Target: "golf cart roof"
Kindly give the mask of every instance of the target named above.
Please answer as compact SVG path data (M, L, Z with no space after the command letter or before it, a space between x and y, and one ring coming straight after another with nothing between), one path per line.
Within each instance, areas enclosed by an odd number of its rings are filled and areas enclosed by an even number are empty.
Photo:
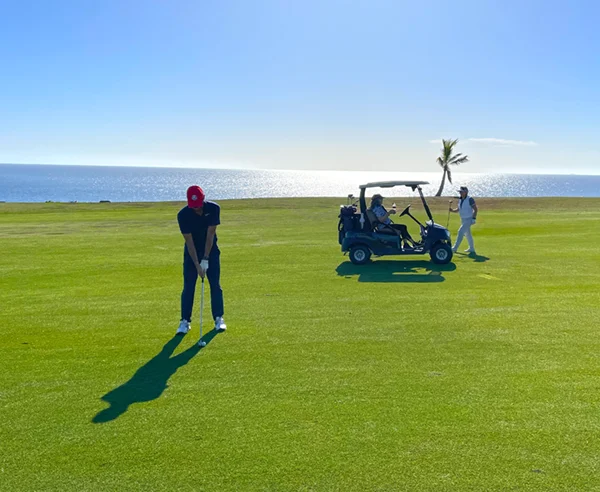
M360 185L360 189L372 188L374 187L387 188L391 188L397 186L410 186L410 187L429 184L429 182L423 181L385 181L381 182L377 182L369 183L364 185Z

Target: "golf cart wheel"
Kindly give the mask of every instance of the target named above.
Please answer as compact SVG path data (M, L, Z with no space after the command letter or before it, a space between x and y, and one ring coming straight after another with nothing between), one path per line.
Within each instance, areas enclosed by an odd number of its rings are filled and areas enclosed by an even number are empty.
M371 255L371 251L368 247L361 245L351 247L349 255L351 262L356 265L361 265L366 264L369 260Z
M450 262L452 258L453 254L451 247L446 244L441 243L434 245L430 252L430 256L432 261L437 264L446 264Z

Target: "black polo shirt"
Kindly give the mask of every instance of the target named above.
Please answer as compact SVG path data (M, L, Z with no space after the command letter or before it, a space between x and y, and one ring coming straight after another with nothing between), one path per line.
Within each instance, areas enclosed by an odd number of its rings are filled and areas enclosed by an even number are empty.
M209 226L216 226L220 224L220 207L217 203L209 201L205 201L202 215L198 215L192 208L186 206L180 210L177 216L179 227L182 234L191 234L195 245L199 260L204 256L205 250L207 231ZM215 234L213 246L211 254L218 252L217 235Z

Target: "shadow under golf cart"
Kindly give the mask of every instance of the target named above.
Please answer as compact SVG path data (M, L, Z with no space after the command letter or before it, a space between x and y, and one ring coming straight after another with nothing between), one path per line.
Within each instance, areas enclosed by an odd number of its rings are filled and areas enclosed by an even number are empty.
M105 394L100 399L110 404L110 407L100 411L92 419L92 423L105 423L116 419L128 410L129 406L135 403L150 401L159 398L167 387L169 378L181 367L185 365L202 350L197 343L172 358L171 356L177 347L185 337L176 335L165 344L160 352L137 370L130 380ZM219 332L213 329L202 337L207 346L210 342Z
M358 282L389 282L422 283L437 283L445 280L442 272L450 272L456 270L456 266L452 263L444 265L435 264L428 261L401 261L377 260L364 265L355 265L348 261L341 263L336 269L337 275L349 278L358 277Z

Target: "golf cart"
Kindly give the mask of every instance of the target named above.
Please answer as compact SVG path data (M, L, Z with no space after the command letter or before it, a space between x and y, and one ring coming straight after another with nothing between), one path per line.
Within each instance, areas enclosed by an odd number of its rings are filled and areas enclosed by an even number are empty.
M339 240L343 254L348 252L352 264L361 265L367 263L372 255L379 256L395 255L408 256L429 254L433 262L437 264L446 264L450 262L453 255L450 234L446 228L434 222L431 212L422 191L421 186L430 183L423 181L390 181L369 183L360 186L360 196L359 200L360 212L357 211L356 202L352 203L354 197L349 195L349 204L341 206L338 226ZM409 204L397 217L408 216L420 226L421 241L417 241L414 248L402 247L402 239L399 234L392 229L378 230L379 221L373 212L367 208L365 193L368 188L391 188L397 186L406 186L418 192L429 220L423 224L411 214Z

